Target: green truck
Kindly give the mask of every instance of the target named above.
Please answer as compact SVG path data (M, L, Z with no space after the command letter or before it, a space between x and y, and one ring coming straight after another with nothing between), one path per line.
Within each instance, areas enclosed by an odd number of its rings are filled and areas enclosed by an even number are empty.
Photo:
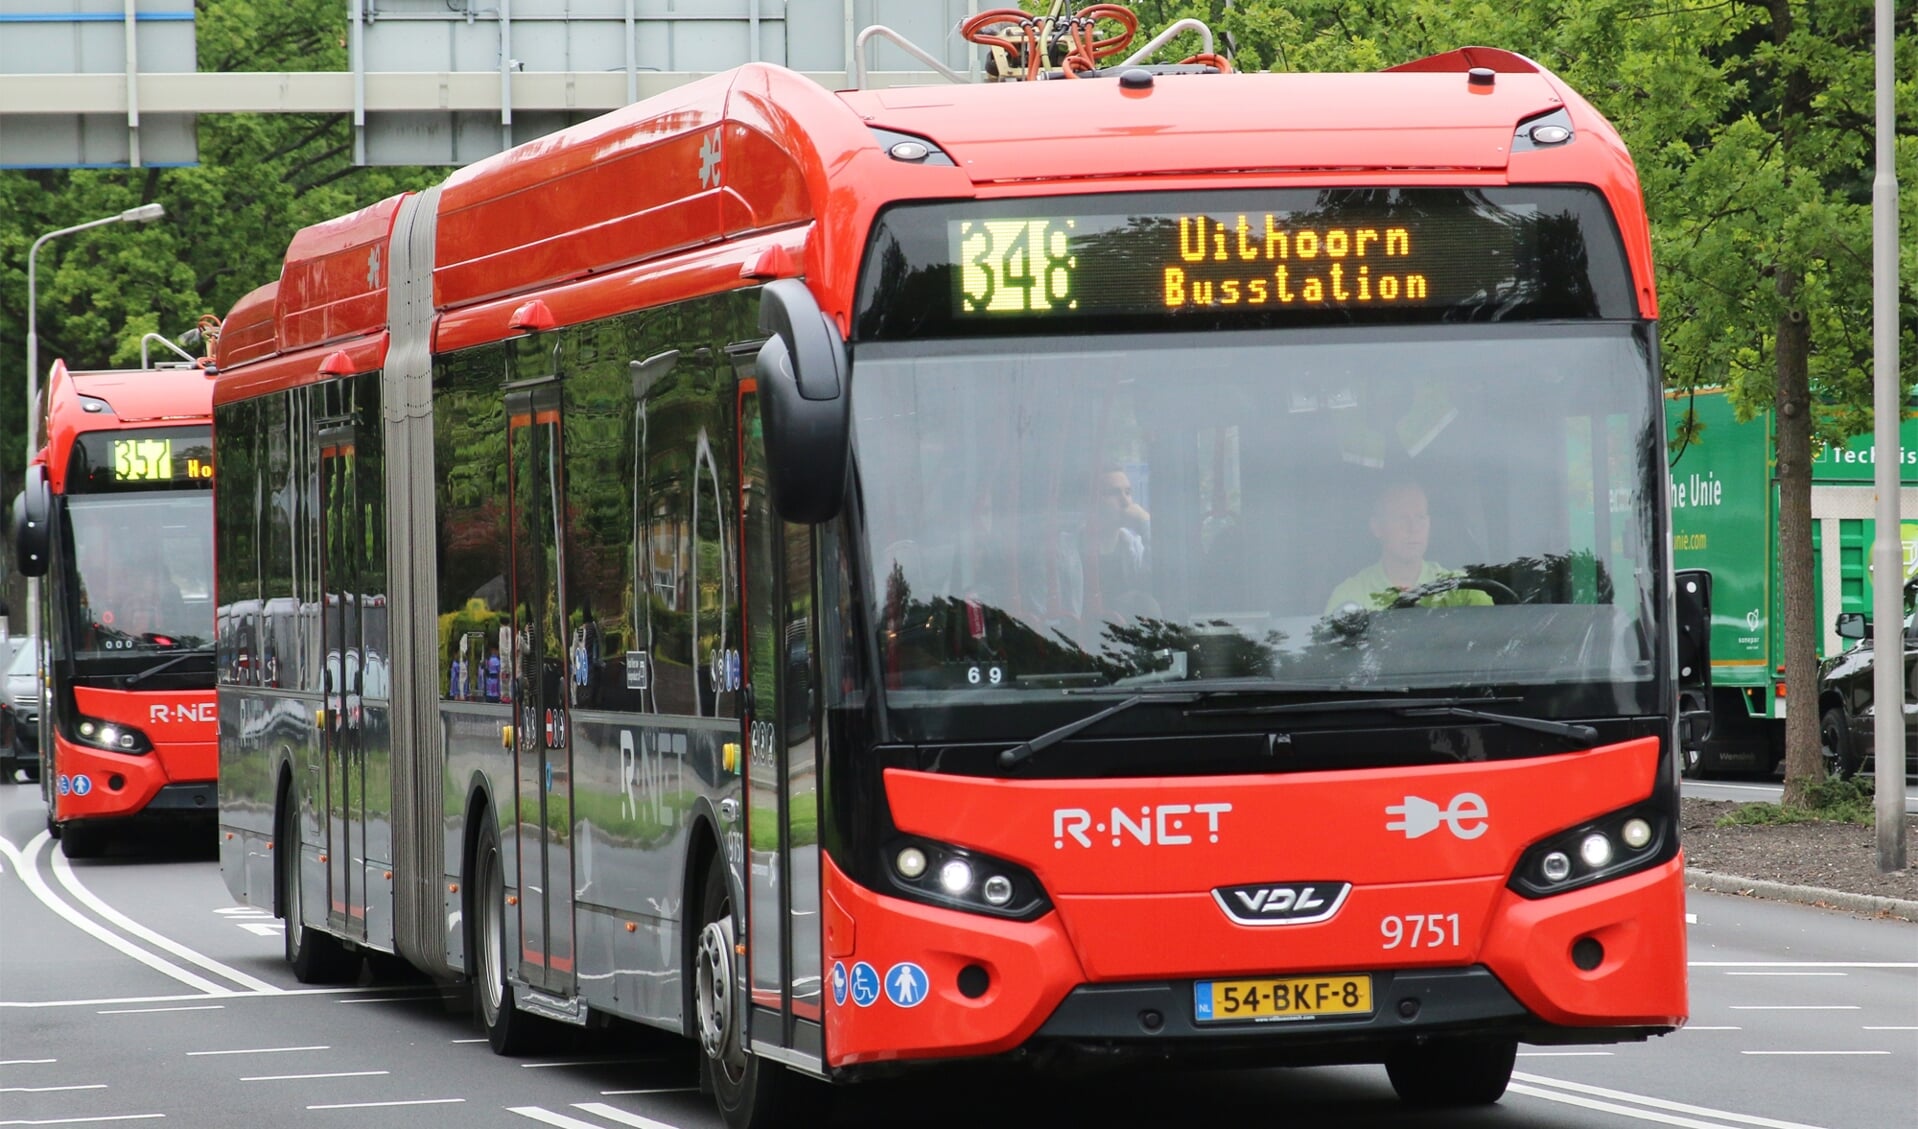
M1687 775L1727 772L1769 773L1780 766L1784 753L1784 717L1793 699L1816 703L1816 670L1795 678L1786 670L1773 417L1769 411L1739 423L1723 388L1671 393L1667 399L1674 568L1703 571L1711 575L1710 685L1686 692L1712 715L1711 735L1690 754ZM1813 463L1813 543L1818 653L1821 659L1846 648L1833 627L1840 612L1871 613L1870 552L1875 533L1873 486L1876 458L1871 434L1820 451ZM1918 518L1918 419L1902 423L1902 514ZM1901 521L1904 565L1908 576L1918 553L1918 520ZM1700 426L1691 443L1677 441L1686 411L1695 411Z

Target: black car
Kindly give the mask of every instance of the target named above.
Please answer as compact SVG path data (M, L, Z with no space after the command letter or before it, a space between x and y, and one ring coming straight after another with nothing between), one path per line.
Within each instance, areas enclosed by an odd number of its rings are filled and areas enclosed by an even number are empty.
M1818 701L1821 741L1828 774L1845 780L1871 767L1875 741L1874 662L1878 644L1868 617L1858 612L1838 615L1835 629L1841 638L1858 640L1856 645L1821 662ZM1918 623L1914 623L1913 607L1918 595L1918 577L1906 584L1904 594L1905 617L1902 635L1902 651L1905 668L1904 728L1906 773L1918 772Z

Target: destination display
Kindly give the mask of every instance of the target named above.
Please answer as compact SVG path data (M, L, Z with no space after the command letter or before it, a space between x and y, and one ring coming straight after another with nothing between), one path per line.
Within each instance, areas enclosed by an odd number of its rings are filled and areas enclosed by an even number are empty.
M211 487L214 474L210 430L202 426L87 433L76 438L68 475L68 493L95 493L116 491Z
M1482 321L1633 316L1632 292L1616 230L1598 193L1582 189L1422 189L1418 188L1148 193L901 207L883 216L876 230L861 290L860 336L888 338L1055 331L1134 330L1354 322Z

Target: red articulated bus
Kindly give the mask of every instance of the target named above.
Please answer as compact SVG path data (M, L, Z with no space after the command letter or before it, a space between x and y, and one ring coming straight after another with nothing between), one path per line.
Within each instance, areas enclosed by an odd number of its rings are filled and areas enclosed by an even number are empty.
M1073 63L1026 82L1018 60L1110 49L1079 35L1052 51L992 12L967 29L994 50L994 84L831 93L778 66L749 65L592 120L297 235L280 274L227 319L215 396L223 871L234 896L285 917L287 954L302 980L330 978L356 953L393 953L442 978L467 978L495 1050L522 1050L540 1023L627 1019L693 1037L729 1125L770 1125L801 1075L843 1081L954 1059L1383 1064L1405 1100L1442 1105L1497 1101L1519 1044L1639 1041L1681 1026L1687 1012L1672 590L1651 247L1637 179L1616 134L1576 92L1524 57L1473 47L1376 74L1233 75L1222 61Z
M44 393L43 445L16 505L14 535L18 567L26 575L42 578L40 608L44 708L38 722L48 826L71 859L97 855L115 831L136 820L188 819L212 824L217 808L213 624L212 375L202 364L184 363L129 370L73 371L55 361Z

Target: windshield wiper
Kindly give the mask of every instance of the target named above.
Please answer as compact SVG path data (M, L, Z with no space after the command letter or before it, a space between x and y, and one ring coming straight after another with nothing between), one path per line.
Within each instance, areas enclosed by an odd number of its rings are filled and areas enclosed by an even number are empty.
M1214 697L1239 694L1322 692L1348 689L1335 684L1296 682L1250 678L1215 678L1129 686L1130 696L1104 709L1048 731L1001 752L998 759L1003 768L1015 767L1045 749L1144 702L1192 703ZM1110 694L1117 687L1108 686L1065 689L1062 693L1072 695ZM1396 706L1411 701L1432 705L1449 704L1459 699L1385 699ZM1231 713L1254 712L1285 707L1266 707L1250 709L1236 707L1214 711L1187 711L1191 713ZM1378 687L1386 691L1401 689L1397 687ZM1369 700L1375 707L1379 700Z
M1498 713L1460 706L1449 705L1429 708L1402 709L1394 711L1408 717L1431 717L1448 716L1496 722L1516 728L1564 737L1588 743L1595 742L1599 733L1594 727L1584 724Z
M148 678L163 672L192 658L212 654L211 650L206 648L196 648L163 660L145 669L126 676L122 681L122 687L129 689Z
M1048 731L1001 752L997 758L1001 767L1010 768L1017 766L1041 751L1114 716L1147 701L1163 702L1198 701L1203 695L1193 692L1174 693L1155 692L1135 694L1104 709Z
M1495 722L1513 727L1586 742L1597 741L1598 731L1588 725L1486 711L1478 706L1519 701L1517 697L1437 697L1433 698L1371 698L1273 704L1261 706L1238 706L1186 711L1189 716L1270 715L1380 711L1406 717L1456 717Z

